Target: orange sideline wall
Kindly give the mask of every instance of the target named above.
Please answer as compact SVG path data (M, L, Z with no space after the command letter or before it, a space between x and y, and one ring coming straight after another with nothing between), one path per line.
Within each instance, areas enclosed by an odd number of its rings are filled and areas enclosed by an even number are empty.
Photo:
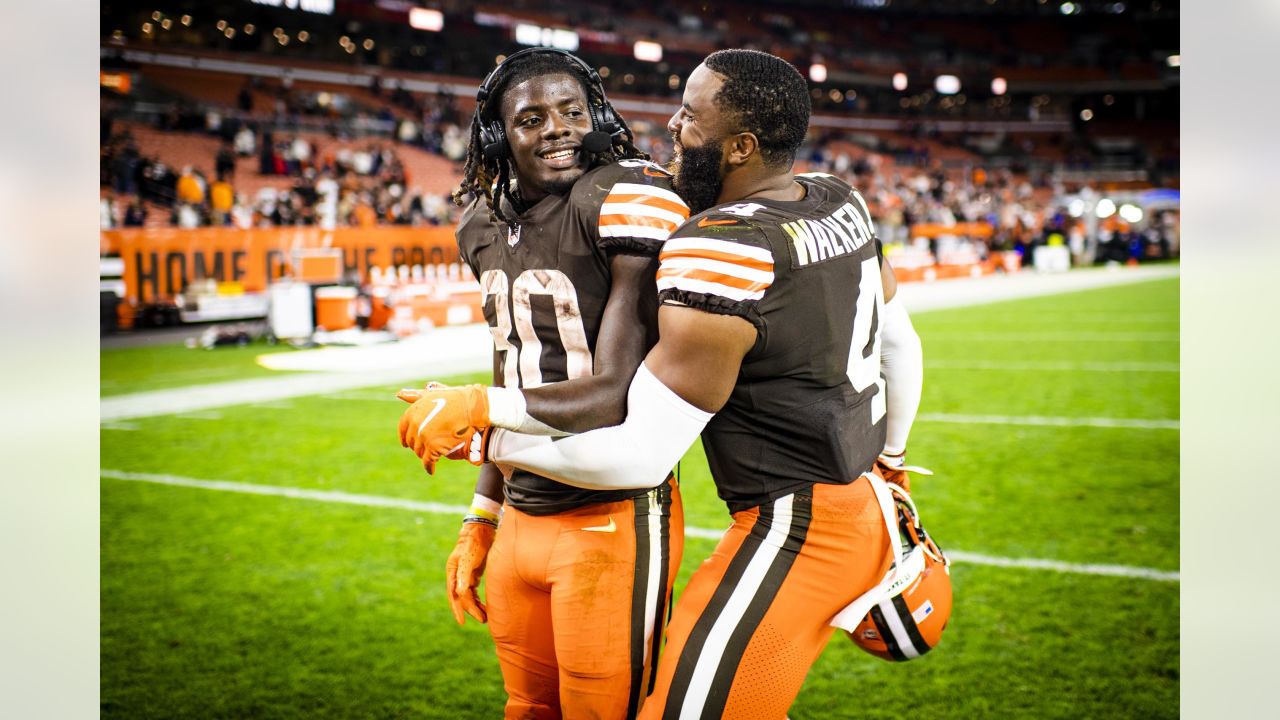
M341 248L345 272L356 271L363 280L371 267L455 262L458 258L453 225L423 228L393 227L320 229L315 227L270 228L245 230L226 228L173 229L161 228L101 231L101 252L120 255L125 264L126 299L146 303L169 298L182 291L188 282L200 278L240 282L246 291L261 291L284 273L295 249Z

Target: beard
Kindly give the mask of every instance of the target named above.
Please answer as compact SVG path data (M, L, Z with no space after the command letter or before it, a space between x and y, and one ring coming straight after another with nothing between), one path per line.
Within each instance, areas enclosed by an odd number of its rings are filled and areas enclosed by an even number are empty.
M719 143L710 142L698 147L684 147L670 168L674 176L672 183L673 189L688 205L692 214L697 214L709 208L717 202L723 185L721 170L723 159L723 152Z

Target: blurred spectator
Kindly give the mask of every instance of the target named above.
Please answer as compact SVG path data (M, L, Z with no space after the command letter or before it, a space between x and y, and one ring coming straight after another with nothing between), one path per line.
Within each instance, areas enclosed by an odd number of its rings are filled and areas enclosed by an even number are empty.
M236 135L234 142L235 153L241 157L252 157L255 151L256 141L254 131L246 124L241 126Z
M177 199L182 202L195 205L204 202L204 191L196 177L191 166L184 166L176 184Z
M236 169L236 155L230 143L224 142L220 146L215 158L215 177L222 178L233 177Z
M102 195L100 202L100 225L101 229L112 229L118 224L117 219L117 206L110 192Z
M129 142L122 150L115 155L111 162L112 188L119 195L131 195L136 194L138 190L136 176L139 165L139 153L135 144Z
M221 176L210 188L210 202L212 218L212 223L216 225L226 225L230 223L230 215L234 202L234 192L232 186Z
M201 219L200 214L195 205L185 202L179 202L175 208L173 219L175 225L181 228L187 229L199 227L201 224Z
M125 212L123 223L124 227L141 227L145 225L148 212L139 198L135 196L131 200Z
M252 112L253 108L253 97L251 81L246 78L239 91L237 97L237 106L241 112L248 114Z
M230 225L239 229L248 229L253 227L254 217L254 211L243 194L237 194L235 202L230 211Z

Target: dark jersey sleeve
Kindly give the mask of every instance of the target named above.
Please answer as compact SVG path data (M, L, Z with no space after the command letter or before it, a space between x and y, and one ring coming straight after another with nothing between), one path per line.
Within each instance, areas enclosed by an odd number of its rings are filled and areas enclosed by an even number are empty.
M470 267L475 277L480 278L480 270L476 267L475 254L478 247L488 242L493 229L493 224L490 218L490 212L483 198L477 197L465 208L459 220L455 233L455 238L461 259Z
M657 279L660 303L691 307L709 312L744 317L760 330L762 322L756 308L775 280L773 252L764 234L744 218L726 212L708 211L691 220L670 237L662 249Z
M575 185L575 202L582 211L585 221L598 237L598 246L607 253L625 253L645 255L657 255L669 235L689 217L689 208L671 188L671 175L657 165L643 160L623 160L593 172Z

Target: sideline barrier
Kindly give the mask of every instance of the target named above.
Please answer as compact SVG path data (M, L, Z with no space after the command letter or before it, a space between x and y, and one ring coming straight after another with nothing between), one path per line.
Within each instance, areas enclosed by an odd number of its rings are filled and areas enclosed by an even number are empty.
M101 231L100 252L121 257L124 299L132 303L145 303L171 299L195 280L205 278L241 284L245 292L264 292L270 284L293 272L306 270L290 266L296 259L315 255L316 250L328 249L341 254L342 275L356 275L360 283L370 280L370 268L450 264L459 261L453 226L320 229L316 227L255 228L246 230L229 228L151 228ZM1004 257L981 264L910 266L895 268L900 281L908 282L980 275L1000 269L1009 272L1017 270L1017 262ZM946 226L912 225L912 236L942 233L983 237L991 235L991 227L983 222ZM451 307L456 318L461 314L454 301L420 308L415 314L430 314L436 324L444 324Z
M273 282L286 275L296 250L333 248L341 251L343 274L357 274L361 282L368 278L370 267L379 267L448 264L459 260L452 226L392 227L322 229L317 227L255 228L251 229L213 228L182 229L152 228L101 231L100 253L119 255L124 265L125 299L140 304L173 298L195 279L211 278L221 282L239 282L246 292L263 292Z

